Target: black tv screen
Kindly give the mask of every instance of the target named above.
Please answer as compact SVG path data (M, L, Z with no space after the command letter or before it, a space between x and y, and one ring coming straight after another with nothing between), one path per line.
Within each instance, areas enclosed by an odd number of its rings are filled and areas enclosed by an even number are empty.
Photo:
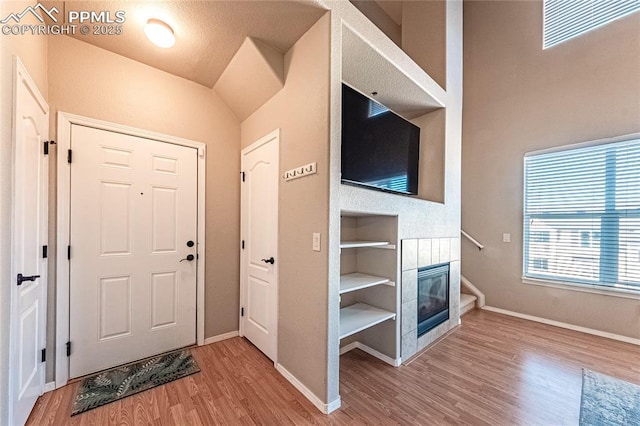
M366 96L343 84L342 89L342 182L379 190L414 195L418 193L418 176L420 128L414 125Z

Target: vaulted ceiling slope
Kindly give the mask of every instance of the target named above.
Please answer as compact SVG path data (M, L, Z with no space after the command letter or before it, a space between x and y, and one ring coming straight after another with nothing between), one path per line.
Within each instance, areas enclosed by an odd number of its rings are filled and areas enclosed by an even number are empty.
M61 6L68 10L111 11L123 10L127 13L122 35L83 35L77 32L74 37L94 45L175 75L197 82L207 87L212 88L247 36L263 42L284 53L327 11L311 1L258 1L236 0L212 1L119 1L67 1ZM152 45L144 34L144 25L149 18L161 19L172 27L176 36L176 44L173 48L163 49Z

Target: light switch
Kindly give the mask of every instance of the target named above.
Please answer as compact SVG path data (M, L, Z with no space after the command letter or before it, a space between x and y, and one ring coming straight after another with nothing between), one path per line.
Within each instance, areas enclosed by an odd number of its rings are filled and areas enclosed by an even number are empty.
M503 233L503 243L509 243L511 242L511 238L510 233Z
M312 247L313 251L315 251L319 252L321 249L321 238L320 233L313 233L312 241Z

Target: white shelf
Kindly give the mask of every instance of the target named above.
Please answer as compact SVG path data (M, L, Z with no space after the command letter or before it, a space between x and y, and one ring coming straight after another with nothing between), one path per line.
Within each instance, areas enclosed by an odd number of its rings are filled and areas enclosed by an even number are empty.
M351 274L341 275L340 280L340 294L354 291L378 285L382 285L395 286L396 283L387 278L376 276L360 273L349 273Z
M370 247L388 249L395 249L396 247L395 245L385 241L341 241L340 245L340 249L359 248L363 248Z
M385 321L389 319L395 319L396 313L377 308L364 303L357 303L340 309L340 339L347 337L361 331Z

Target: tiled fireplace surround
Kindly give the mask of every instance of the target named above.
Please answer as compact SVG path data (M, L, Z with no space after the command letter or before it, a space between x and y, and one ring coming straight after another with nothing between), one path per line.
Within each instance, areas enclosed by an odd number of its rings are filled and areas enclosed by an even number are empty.
M401 288L402 292L401 329L402 338L401 345L401 356L404 362L421 350L425 348L459 324L460 300L460 238L433 238L431 239L402 239L402 275ZM417 284L418 268L450 262L450 282L449 287L450 313L451 318L418 338L417 331Z

